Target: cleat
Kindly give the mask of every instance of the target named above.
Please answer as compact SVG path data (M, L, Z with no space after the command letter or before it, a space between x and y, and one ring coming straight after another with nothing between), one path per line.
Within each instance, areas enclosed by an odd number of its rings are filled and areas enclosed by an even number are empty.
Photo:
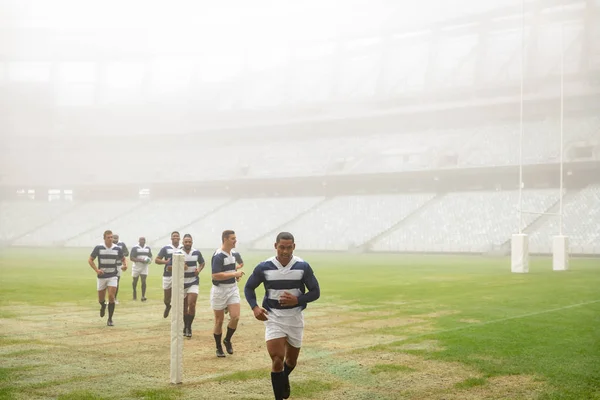
M232 343L229 341L224 340L223 343L225 345L227 353L231 355L233 352Z
M114 324L112 320L108 320L107 322L107 326L114 326Z
M165 308L163 315L164 318L167 318L169 314L171 307L171 305L167 305Z
M216 356L220 358L226 357L225 353L224 353L222 348L217 348L216 351Z
M104 317L106 309L106 306L104 305L102 306L101 307L100 312L100 316L101 318Z
M228 314L229 310L228 312L228 308L227 306L224 310L224 314Z
M291 391L289 379L289 375L286 375L286 377L282 394L283 399L288 399L290 396Z
M192 330L190 326L188 329L188 332L187 337L191 339L192 337Z
M146 302L147 298L143 297L141 299L142 302Z
M119 302L116 298L115 300L115 304L119 304Z

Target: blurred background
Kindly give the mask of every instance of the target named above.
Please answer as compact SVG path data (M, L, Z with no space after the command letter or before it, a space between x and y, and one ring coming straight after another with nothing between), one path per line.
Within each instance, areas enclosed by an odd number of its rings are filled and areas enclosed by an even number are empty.
M92 247L101 241L104 229L113 229L129 246L145 235L152 246L166 245L171 230L193 233L196 247L217 248L222 229L235 229L241 250L270 249L277 231L288 230L296 235L299 250L508 254L511 235L521 229L529 235L532 253L551 253L551 238L560 232L558 216L528 213L519 219L519 164L522 159L523 210L556 214L563 199L563 227L573 255L600 255L600 0L425 0L410 3L390 0L306 1L150 1L0 0L0 133L4 149L0 161L0 241L3 246L45 246ZM560 191L561 129L564 188Z

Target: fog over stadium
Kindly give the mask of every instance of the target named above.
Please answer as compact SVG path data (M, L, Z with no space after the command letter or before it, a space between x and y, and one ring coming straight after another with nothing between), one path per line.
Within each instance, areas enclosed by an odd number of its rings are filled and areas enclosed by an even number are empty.
M308 1L210 2L62 1L2 1L0 79L3 100L0 120L5 151L2 160L2 240L7 246L88 246L96 242L103 227L111 226L130 242L143 234L153 243L163 240L173 228L194 230L208 248L223 229L237 227L242 248L270 248L271 232L288 227L298 232L305 249L328 250L506 253L512 233L529 233L532 252L551 253L551 237L560 233L560 218L542 213L559 213L561 136L564 172L564 229L574 253L599 254L599 160L600 155L598 11L594 1L425 1L410 5L393 1ZM519 164L523 165L523 193L518 194ZM539 213L519 216L520 209Z
M222 0L103 0L0 0L0 357L0 398L23 400L178 399L272 399L366 399L600 399L600 330L600 0Z

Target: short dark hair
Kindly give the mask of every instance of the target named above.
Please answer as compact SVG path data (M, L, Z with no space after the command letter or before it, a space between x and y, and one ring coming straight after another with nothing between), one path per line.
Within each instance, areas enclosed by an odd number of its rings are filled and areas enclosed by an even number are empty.
M171 237L172 236L175 234L181 235L180 234L178 231L174 231L171 233Z
M226 230L222 232L222 242L223 242L231 235L235 234L236 233L232 230Z
M191 234L187 233L183 236L184 239L190 237L188 238L193 239Z
M114 233L110 230L106 230L105 232L104 230L103 237L104 238L106 238L107 235L111 235Z
M281 240L291 240L293 243L294 241L294 237L291 233L287 232L281 232L277 235L276 239L276 243L277 243Z

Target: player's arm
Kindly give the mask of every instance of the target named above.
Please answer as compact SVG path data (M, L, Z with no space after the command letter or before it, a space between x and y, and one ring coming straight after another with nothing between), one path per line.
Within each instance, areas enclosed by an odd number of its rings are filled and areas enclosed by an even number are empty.
M240 254L236 252L235 254L234 252L234 256L236 260L236 270L239 269L243 268L244 264L243 260Z
M120 250L118 255L121 259L122 264L121 268L123 272L124 271L127 269L127 260L122 250Z
M196 275L197 275L204 269L205 265L205 261L200 251L198 251L198 258L197 262Z
M305 305L310 302L317 300L320 296L320 287L317 278L316 278L312 269L309 265L303 277L303 282L308 290L307 292L299 296L298 297L298 305Z
M288 292L285 292L281 295L279 300L281 305L286 306L295 306L297 305L304 306L308 303L317 300L320 296L320 288L317 280L310 266L309 267L308 263L303 276L302 282L308 290L306 293L296 296Z
M165 248L162 248L156 258L155 261L156 264L165 265L168 263L167 254L167 252Z
M95 263L95 260L99 254L99 250L98 247L95 247L88 260L88 263L93 270L95 271L98 276L103 275L104 271L98 268Z
M256 297L256 289L263 281L263 274L260 268L260 263L254 270L248 279L244 287L244 294L247 301L251 308L256 319L263 321L267 321L267 311L263 308L258 305Z
M141 262L141 261L138 257L137 247L134 247L131 252L130 256L130 260L134 262Z
M219 281L240 277L244 275L244 272L235 270L222 272L223 266L223 259L219 257L213 257L211 264L212 270L212 279Z

